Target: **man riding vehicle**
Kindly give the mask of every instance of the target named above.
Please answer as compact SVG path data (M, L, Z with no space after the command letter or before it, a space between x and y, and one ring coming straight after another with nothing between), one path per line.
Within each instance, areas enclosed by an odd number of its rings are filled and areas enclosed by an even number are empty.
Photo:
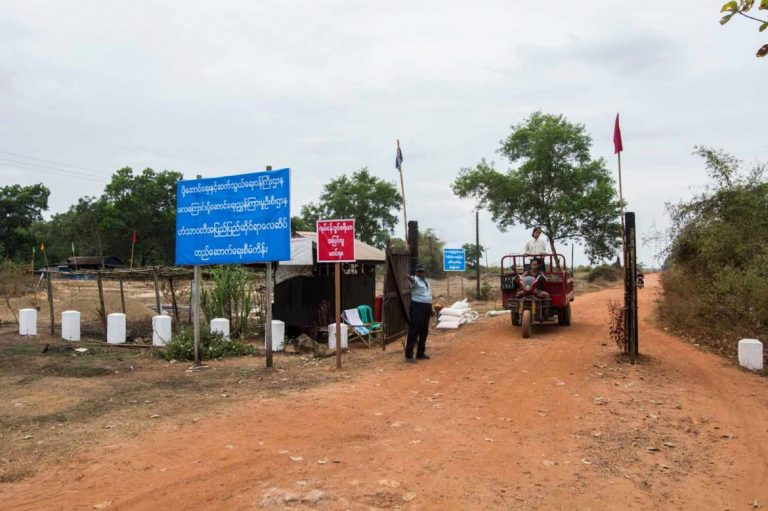
M550 294L546 291L543 290L543 285L546 280L546 276L539 266L539 260L535 258L531 259L529 269L525 271L521 279L524 284L526 277L530 277L534 279L533 284L535 291L535 295L537 298L544 299L550 298ZM517 297L523 296L525 292L524 288L517 291Z

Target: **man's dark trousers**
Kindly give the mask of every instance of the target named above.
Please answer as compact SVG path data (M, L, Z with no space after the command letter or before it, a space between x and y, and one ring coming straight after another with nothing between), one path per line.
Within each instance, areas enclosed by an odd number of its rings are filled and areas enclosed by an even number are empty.
M426 343L429 327L429 322L432 311L432 305L428 303L424 303L412 301L410 307L410 322L405 351L405 357L409 359L413 358L413 348L417 345L416 357L422 357L425 355Z

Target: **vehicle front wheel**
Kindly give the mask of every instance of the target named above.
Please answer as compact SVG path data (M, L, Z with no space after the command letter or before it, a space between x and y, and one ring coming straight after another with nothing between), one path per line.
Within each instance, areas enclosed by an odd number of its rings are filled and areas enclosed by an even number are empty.
M531 335L531 324L532 320L531 315L531 310L524 310L522 316L521 322L522 328L522 338L529 338Z

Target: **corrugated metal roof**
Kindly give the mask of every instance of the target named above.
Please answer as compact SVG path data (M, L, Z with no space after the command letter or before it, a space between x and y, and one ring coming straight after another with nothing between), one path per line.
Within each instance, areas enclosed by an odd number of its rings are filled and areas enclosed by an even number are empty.
M379 249L357 239L355 239L355 256L358 261L368 261L385 262L385 252ZM311 239L316 245L317 241L317 233L310 231L297 231L296 234L301 237Z

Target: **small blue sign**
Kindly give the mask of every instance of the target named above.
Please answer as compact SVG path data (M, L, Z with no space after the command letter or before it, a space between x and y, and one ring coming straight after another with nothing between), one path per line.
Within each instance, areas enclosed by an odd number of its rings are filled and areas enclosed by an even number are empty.
M177 183L176 236L176 265L186 265L239 264L291 260L290 239L291 235L290 214L290 169L279 170L205 179L184 180Z
M443 248L443 271L457 271L464 272L466 269L466 262L465 249L462 248L458 249Z

